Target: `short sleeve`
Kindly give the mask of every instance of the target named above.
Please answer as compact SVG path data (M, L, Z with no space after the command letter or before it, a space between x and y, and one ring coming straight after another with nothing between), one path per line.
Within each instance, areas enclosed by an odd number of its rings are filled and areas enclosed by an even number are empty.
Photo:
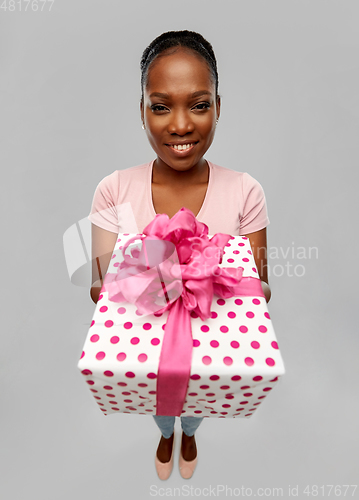
M239 235L246 235L261 230L270 224L268 216L265 194L261 184L255 179L247 173L243 173L242 191L242 198L243 202L242 211L240 218L240 226Z
M90 213L88 219L94 224L108 231L118 234L119 228L117 209L117 202L119 190L119 178L118 171L116 171L111 174L103 178L97 186L94 194Z

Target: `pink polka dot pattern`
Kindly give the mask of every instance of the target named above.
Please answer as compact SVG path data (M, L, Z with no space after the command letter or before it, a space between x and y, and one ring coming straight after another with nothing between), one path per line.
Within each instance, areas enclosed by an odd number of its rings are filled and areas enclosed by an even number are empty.
M210 317L203 322L192 310L191 319L193 344L191 374L182 415L221 418L250 418L276 384L284 372L282 360L264 297L238 296L224 299L215 295L210 308ZM89 328L89 332L78 364L87 386L102 414L121 413L156 414L157 380L158 366L168 313L140 314L135 305L124 302L120 303L109 301L107 292L102 292ZM221 265L241 268L244 276L258 277L248 238L237 236L231 236ZM107 272L117 272L122 258L121 247L126 244L127 239L136 236L120 234Z

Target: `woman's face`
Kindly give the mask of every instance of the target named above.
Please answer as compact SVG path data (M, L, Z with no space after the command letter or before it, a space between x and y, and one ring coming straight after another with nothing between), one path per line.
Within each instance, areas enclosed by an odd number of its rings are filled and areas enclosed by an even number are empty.
M202 165L201 160L213 141L216 125L216 121L220 113L220 98L216 102L215 85L208 64L203 58L195 56L192 52L179 48L173 53L155 59L149 68L147 86L144 90L144 101L141 105L141 118L144 123L148 139L158 158L156 163L179 171L188 170L197 165ZM174 148L175 144L191 145L188 150L179 151Z

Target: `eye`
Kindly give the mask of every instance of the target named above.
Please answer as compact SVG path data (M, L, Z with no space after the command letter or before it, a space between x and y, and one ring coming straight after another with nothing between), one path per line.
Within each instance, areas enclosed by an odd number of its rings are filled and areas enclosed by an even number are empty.
M162 111L166 109L163 105L153 105L152 107L151 105L151 110L154 111Z
M204 103L200 103L194 107L196 108L194 109L204 110L209 108L210 107L210 103L206 102L202 102Z

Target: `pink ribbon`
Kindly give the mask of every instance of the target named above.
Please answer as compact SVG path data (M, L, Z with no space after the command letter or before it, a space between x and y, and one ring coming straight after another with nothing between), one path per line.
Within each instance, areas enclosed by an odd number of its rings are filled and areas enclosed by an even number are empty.
M171 219L165 214L157 214L151 223L146 226L142 234L128 240L122 249L124 259L119 266L117 273L107 273L104 280L103 290L108 292L108 299L115 302L126 301L135 304L139 312L143 314L169 312L167 319L160 356L157 378L157 396L156 415L180 416L185 399L190 375L193 343L192 337L190 313L194 312L203 320L210 318L210 310L214 294L222 298L237 296L264 296L260 279L249 277L242 277L243 268L220 267L225 246L231 237L229 234L217 233L209 239L207 225L198 221L190 209L182 208ZM137 240L141 240L141 248L131 248L131 255L126 254L129 245Z

